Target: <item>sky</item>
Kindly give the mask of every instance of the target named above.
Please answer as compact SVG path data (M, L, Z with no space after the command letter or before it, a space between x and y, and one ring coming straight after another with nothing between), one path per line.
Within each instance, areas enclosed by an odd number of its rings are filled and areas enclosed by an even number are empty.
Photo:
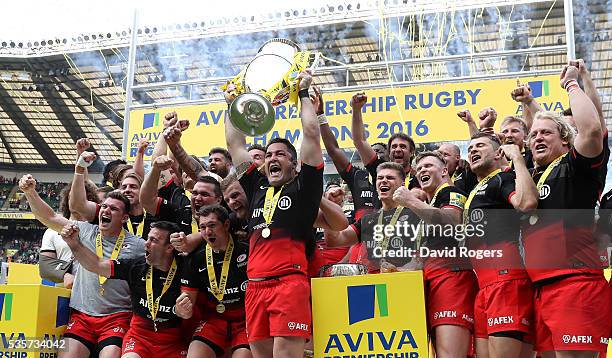
M3 1L2 10L4 15L0 29L0 41L27 41L46 40L96 32L110 32L131 28L134 8L139 8L141 25L158 25L189 21L196 21L218 16L268 13L273 10L287 9L293 6L301 8L305 6L314 7L323 4L339 3L339 0L309 0L305 1L285 0L246 0L218 1L202 0L198 1L188 0L163 1L157 0L104 0L96 2L77 0L21 0L19 1Z

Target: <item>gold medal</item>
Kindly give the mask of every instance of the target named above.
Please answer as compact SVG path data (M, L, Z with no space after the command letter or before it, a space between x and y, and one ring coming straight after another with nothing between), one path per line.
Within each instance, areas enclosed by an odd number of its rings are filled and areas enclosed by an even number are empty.
M225 308L224 304L220 303L216 305L216 311L220 314L224 313L225 312Z
M271 230L267 227L262 230L262 237L264 238L268 238L270 236L271 232Z
M99 289L99 293L102 297L104 294L104 287L100 286Z
M536 214L534 214L529 217L529 221L530 225L535 225L538 221L539 218L538 217Z

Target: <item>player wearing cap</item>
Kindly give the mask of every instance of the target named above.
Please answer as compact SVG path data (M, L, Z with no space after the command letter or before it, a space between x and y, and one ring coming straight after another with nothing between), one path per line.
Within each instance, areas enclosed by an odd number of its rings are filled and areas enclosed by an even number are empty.
M96 348L102 358L119 357L124 336L129 326L131 317L130 290L126 282L115 280L107 281L105 277L86 270L81 267L74 281L70 303L72 310L65 335L68 350L60 352L59 357L88 357ZM125 231L122 226L127 220L130 207L129 200L117 190L108 194L99 211L99 226L83 222L73 222L79 229L79 240L99 257L115 259L133 259L144 255L144 241ZM24 175L19 182L19 187L24 193L36 218L49 228L59 232L70 222L61 215L55 213L38 195L35 190L36 182L31 175Z
M464 257L439 257L423 257L428 321L437 357L466 357L470 348L470 341L474 318L474 302L478 288L476 278L469 263L469 259ZM456 228L461 224L462 214L466 199L466 194L452 185L444 159L439 153L425 152L416 157L417 178L423 191L427 193L428 202L424 202L405 187L398 188L394 194L394 200L412 211L422 219L424 223L439 226L451 225ZM452 234L443 236L441 231L427 230L423 238L417 241L417 246L441 252L459 248L459 243Z
M245 148L246 144L245 136L234 128L228 119L225 124L228 147L244 190L250 203L250 244L248 274L249 280L246 297L247 332L251 348L255 356L302 357L305 340L309 336L311 328L310 295L306 247L314 244L312 227L317 216L323 188L323 160L320 143L320 133L314 107L307 91L313 79L309 72L303 71L298 75L303 140L300 155L302 162L300 173L296 172L298 157L294 146L286 139L276 138L269 142L266 149L265 175L258 171ZM226 93L228 104L233 99L231 93L233 89L230 84Z
M562 354L567 357L591 357L605 350L612 320L609 303L611 299L610 289L604 278L596 242L593 235L594 209L603 187L602 166L606 166L606 151L603 145L604 133L598 113L591 100L580 88L577 82L579 70L576 65L564 66L561 76L561 85L568 91L573 120L577 130L576 137L567 122L558 115L550 112L537 112L529 137L529 144L534 156L535 166L533 177L539 192L538 212L530 216L529 223L524 226L525 260L528 271L537 288L535 297L536 327L536 349L544 353L544 357ZM559 309L571 306L571 310Z
M127 282L131 290L131 301L134 314L131 320L129 329L124 337L122 358L142 358L155 356L174 357L182 357L187 355L186 343L182 337L181 326L182 318L190 318L193 305L185 293L181 297L180 280L182 265L178 263L169 240L170 234L179 230L178 224L166 221L159 221L152 224L145 245L145 255L134 259L120 259L103 260L79 240L80 231L79 226L69 223L62 230L61 235L69 246L82 267L103 277Z
M526 342L525 336L532 332L533 323L532 284L523 265L519 248L520 226L520 212L526 212L537 207L537 192L518 147L514 145L506 145L501 148L498 138L481 132L472 137L468 149L470 166L478 179L478 183L470 193L466 202L463 216L466 227L482 228L482 232L476 230L467 240L468 249L483 251L483 257L472 256L471 260L478 279L479 291L476 298L475 319L476 352L478 356L486 354L497 357L519 357L523 348L522 342ZM515 172L501 170L506 156L514 162Z
M236 240L231 233L229 215L226 209L219 205L209 205L201 208L199 214L200 233L204 241L187 259L189 263L188 268L182 280L183 291L188 292L190 298L194 303L200 290L205 297L203 311L203 317L196 329L189 348L189 356L212 358L216 356L223 356L227 351L231 351L231 357L251 357L245 329L245 304L244 300L247 282L248 242Z

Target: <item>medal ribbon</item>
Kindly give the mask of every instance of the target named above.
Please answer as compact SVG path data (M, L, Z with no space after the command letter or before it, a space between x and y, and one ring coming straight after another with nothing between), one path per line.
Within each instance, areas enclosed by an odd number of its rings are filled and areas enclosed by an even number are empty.
M481 180L470 193L465 205L463 213L463 221L464 225L467 224L468 219L469 215L469 209L471 202L474 198L476 194L480 189L483 186L491 179L499 173L501 172L501 169L497 169Z
M267 226L269 226L272 221L273 216L282 192L284 185L283 185L278 192L274 195L274 187L270 186L266 192L264 205L263 212L263 216Z
M404 207L400 206L398 206L395 210L395 211L388 225L392 225L391 226L395 225L398 219L401 212L403 211ZM387 249L390 238L385 235L385 236L382 241L378 243L378 246L382 248L382 250L386 250ZM384 210L380 208L378 220L378 224L379 226L383 224L383 216Z
M146 284L147 306L151 315L152 319L155 325L155 320L158 312L160 300L170 287L177 271L177 266L176 259L173 259L171 266L169 270L162 288L161 294L154 301L153 284L153 268L150 264L146 275Z
M559 165L561 161L568 153L564 153L564 154L560 156L553 161L548 166L544 171L538 181L536 186L538 191L539 192L541 188L544 184L547 179L550 175L553 169Z
M135 234L133 231L133 226L129 217L128 215L128 219L127 223L128 231L132 234L138 236L142 238L142 236L144 228L144 224L146 215L146 211L143 212L143 217L142 221L138 224L137 229Z
M412 174L408 173L405 179L404 186L408 188L409 188L411 179L411 175Z
M124 242L125 236L125 231L122 229L115 243L114 249L111 254L110 260L115 260L117 259ZM96 248L96 253L99 259L103 259L102 236L101 231L98 231L95 242ZM108 278L100 275L99 276L99 285L103 285Z
M442 185L437 188L430 202L431 206L434 203L440 191L446 187L449 187L449 184L447 183L443 183Z
M230 263L234 247L233 237L230 234L229 240L227 244L223 262L222 267L220 279L217 285L215 270L214 269L214 262L212 253L212 249L208 244L206 247L206 262L211 292L216 299L220 302L223 300L224 293L227 282Z

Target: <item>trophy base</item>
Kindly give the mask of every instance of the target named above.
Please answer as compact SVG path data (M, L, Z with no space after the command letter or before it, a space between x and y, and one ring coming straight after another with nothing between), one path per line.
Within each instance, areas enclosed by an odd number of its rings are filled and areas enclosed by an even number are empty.
M368 269L366 265L360 264L343 263L341 264L332 264L324 265L319 271L319 277L329 277L350 276L363 275L368 274Z
M238 96L231 104L229 110L229 114L230 120L234 127L243 133L248 136L260 136L270 131L273 127L275 123L275 112L273 106L264 96L254 93L246 93Z

